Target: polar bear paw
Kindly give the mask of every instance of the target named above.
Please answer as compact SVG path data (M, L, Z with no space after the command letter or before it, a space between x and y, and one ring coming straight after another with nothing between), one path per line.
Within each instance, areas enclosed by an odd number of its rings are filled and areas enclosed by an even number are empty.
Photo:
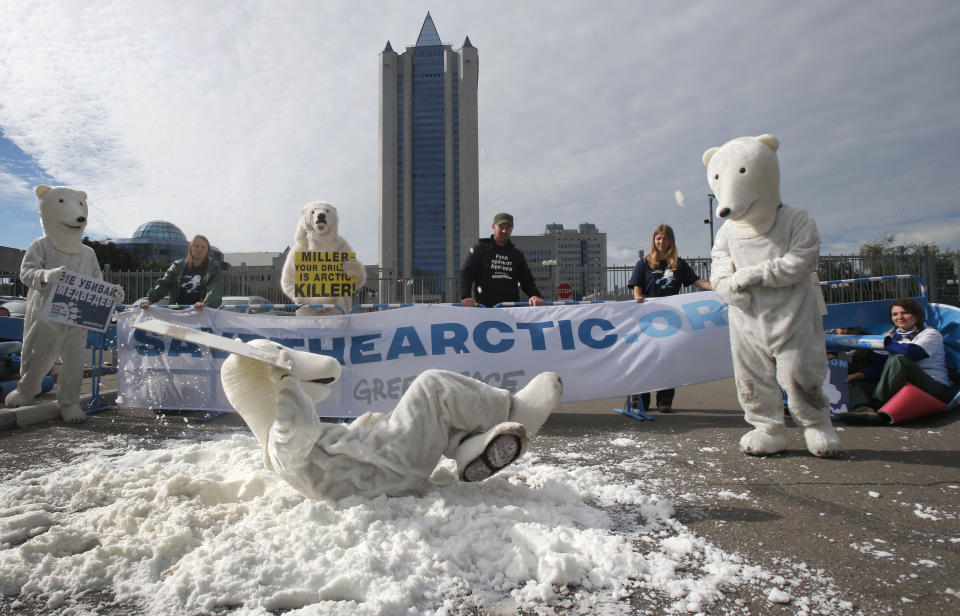
M364 274L363 265L356 259L350 259L344 261L342 268L344 274L357 279L361 278Z
M730 290L728 293L728 304L734 306L743 311L747 311L750 309L752 302L752 297L748 291L738 291Z
M740 451L746 454L758 456L771 455L777 453L786 449L787 441L784 426L779 426L771 430L765 430L757 428L749 432L742 437L739 443L739 447Z
M526 430L528 438L534 436L549 417L558 404L562 394L562 381L559 375L553 372L543 372L534 377L528 384L513 396L513 402L509 417L509 421L522 424Z
M9 408L14 408L28 405L34 402L36 398L32 396L27 395L17 388L8 394L5 399L5 405Z
M837 454L841 450L842 446L838 435L830 422L829 421L804 428L804 438L808 451L812 454L818 457L831 457Z
M67 423L82 423L87 421L87 416L79 404L80 403L73 403L61 406L60 411L62 419Z

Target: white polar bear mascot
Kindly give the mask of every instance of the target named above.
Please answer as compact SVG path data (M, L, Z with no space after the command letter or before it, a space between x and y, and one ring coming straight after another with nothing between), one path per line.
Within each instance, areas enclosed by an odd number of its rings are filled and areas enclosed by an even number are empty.
M782 398L777 383L787 392L790 413L802 428L807 449L816 456L827 457L836 454L842 446L830 422L829 403L821 388L827 369L822 316L826 311L816 275L820 242L815 222L806 212L782 204L779 192L780 174L777 153L779 142L775 136L767 134L757 137L741 137L707 150L703 156L710 186L718 200L716 215L726 221L718 232L712 252L711 282L718 295L729 304L730 335L738 397L748 423L755 427L740 440L740 449L747 454L765 455L783 451L787 444Z
M344 313L349 313L352 305L351 297L296 297L295 290L296 279L295 264L295 253L306 251L329 252L353 252L351 246L338 232L338 216L336 208L326 201L315 201L302 206L293 242L285 262L281 279L281 289L292 302L302 304L320 304L337 305L343 308ZM343 263L343 273L354 278L357 290L366 282L365 269L357 259L349 259ZM311 308L302 305L295 313L299 316L314 316L336 314L341 314L339 310L331 308Z
M97 257L91 248L82 244L82 236L88 220L87 193L64 187L39 186L34 190L39 198L39 209L44 236L33 241L26 252L21 265L20 278L28 288L22 353L21 378L16 389L6 397L7 407L17 407L30 404L41 391L42 380L59 358L62 362L58 378L59 389L58 401L62 418L67 422L78 423L87 420L79 401L87 333L86 329L44 319L41 314L48 298L57 284L65 279L68 271L90 278L103 279ZM123 297L119 290L116 301L121 302Z
M515 395L459 374L440 370L426 370L414 380L393 411L387 414L367 413L348 425L319 420L314 404L327 397L342 368L334 358L290 349L262 338L248 343L265 352L278 354L287 369L232 353L221 367L221 379L226 396L250 428L262 448L264 464L306 497L339 499L349 496L403 495L422 492L442 455L456 459L460 480L482 481L514 461L525 452L528 438L535 434L553 411L562 395L562 382L556 373L541 373Z

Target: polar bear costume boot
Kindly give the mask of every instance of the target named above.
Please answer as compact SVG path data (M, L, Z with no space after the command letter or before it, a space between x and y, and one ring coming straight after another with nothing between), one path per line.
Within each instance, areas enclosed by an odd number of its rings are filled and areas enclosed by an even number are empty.
M59 282L63 281L69 271L90 278L103 279L96 255L91 248L82 244L82 236L88 220L87 193L64 187L39 186L34 190L39 199L39 209L44 236L33 241L27 249L21 265L20 278L28 288L21 366L21 378L16 389L6 397L7 407L18 407L32 403L41 390L42 380L59 358L63 362L58 377L58 401L62 418L69 423L83 422L87 417L79 403L80 384L82 380L87 331L79 327L58 323L42 318L42 311L50 294ZM121 294L116 301L123 301Z
M456 373L439 370L426 370L415 379L391 413L365 415L348 425L320 421L314 405L326 397L340 373L339 362L329 357L296 351L267 340L253 340L249 344L278 353L291 365L289 371L236 355L228 357L220 371L226 397L251 428L263 451L265 467L272 469L300 493L311 498L342 498L352 495L402 495L420 492L429 485L428 479L443 455L457 459L460 478L469 481L484 479L515 460L525 450L528 433L535 433L559 402L563 387L556 373L541 373L517 396Z
M729 304L730 337L738 397L748 423L755 427L740 440L740 450L751 455L768 455L784 450L788 444L779 384L787 393L790 413L802 429L808 451L823 458L836 454L842 445L830 422L829 403L821 388L827 369L822 316L826 311L816 275L820 240L814 220L803 211L783 204L780 199L780 175L777 151L780 142L771 134L756 137L741 137L706 151L703 156L711 188L718 199L716 215L726 221L719 229L712 253L711 283L720 297Z

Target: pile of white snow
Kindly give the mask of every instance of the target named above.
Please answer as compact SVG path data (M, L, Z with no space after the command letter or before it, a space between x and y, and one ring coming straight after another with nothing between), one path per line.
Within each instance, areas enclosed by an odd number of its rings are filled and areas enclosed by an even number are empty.
M42 600L50 611L81 609L106 593L148 615L196 614L234 607L237 614L291 613L362 615L503 612L630 614L632 605L658 605L667 613L701 612L731 591L747 593L763 602L792 603L802 613L846 613L850 606L831 597L829 580L817 580L828 592L816 597L797 596L796 581L744 562L741 556L722 552L675 520L670 500L644 492L644 486L624 481L622 472L575 456L557 466L530 456L480 485L459 483L449 461L434 473L435 488L419 497L316 501L303 498L264 467L254 438L240 435L218 441L171 445L161 450L142 450L120 437L68 464L4 477L0 494L0 593Z

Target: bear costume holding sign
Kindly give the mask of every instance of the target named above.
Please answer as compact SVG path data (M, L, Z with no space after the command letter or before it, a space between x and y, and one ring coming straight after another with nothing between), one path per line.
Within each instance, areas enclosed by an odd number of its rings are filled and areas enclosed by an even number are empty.
M338 361L331 357L294 350L263 338L246 343L251 349L234 351L221 366L221 379L226 396L253 432L261 447L265 467L276 472L305 497L338 499L350 496L404 495L423 492L442 455L455 459L461 481L482 481L516 460L526 451L527 443L554 410L562 394L562 382L556 373L541 373L515 395L466 376L442 370L427 370L416 377L391 413L366 413L349 424L321 422L314 405L328 396L342 369ZM188 334L209 339L211 345L223 344L212 335L193 331Z
M297 292L298 282L296 266L296 252L307 252L353 253L351 246L338 232L338 216L336 208L326 201L318 201L305 204L301 210L294 238L284 265L281 278L281 289L292 302L299 304L324 304L340 306L346 314L352 306L351 294L332 296L304 296ZM353 292L359 289L366 281L365 269L356 258L349 258L342 262L342 274L354 279ZM295 313L299 316L341 315L339 310L332 308L310 308L302 305ZM342 279L340 273L333 275L338 286Z
M710 186L718 201L716 215L726 221L719 229L712 252L711 284L721 298L729 304L729 325L737 393L747 421L755 428L740 439L740 450L751 455L769 455L786 449L787 443L782 397L778 384L787 392L790 414L802 428L807 449L816 456L829 457L840 451L841 443L830 421L830 406L821 386L827 371L822 315L827 312L816 274L820 242L815 222L806 212L783 204L780 199L779 142L775 136L767 134L757 137L741 137L707 150L703 156Z
M17 407L30 404L41 391L42 380L59 358L63 362L58 376L59 392L57 397L62 418L67 422L78 423L86 420L86 415L78 402L84 363L84 353L88 333L86 329L45 319L42 315L48 298L58 284L66 279L69 271L88 278L103 279L96 254L91 248L82 244L82 236L88 220L87 193L64 187L39 186L34 190L38 197L41 222L44 236L33 241L27 249L21 265L20 278L28 288L22 353L21 378L16 389L6 397L7 407ZM117 302L122 301L122 289L116 295Z

